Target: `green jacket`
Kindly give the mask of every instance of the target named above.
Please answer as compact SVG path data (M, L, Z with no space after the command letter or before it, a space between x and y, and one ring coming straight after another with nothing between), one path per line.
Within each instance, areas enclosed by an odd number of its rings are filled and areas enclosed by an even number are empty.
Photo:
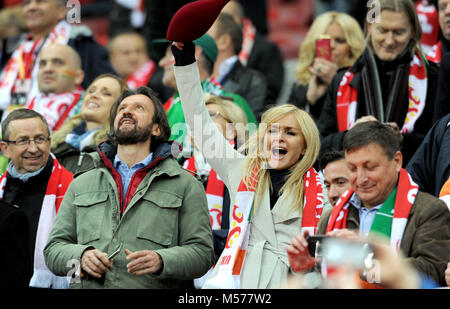
M54 274L67 275L88 247L94 247L109 254L116 249L119 243L123 244L122 250L113 260L113 267L106 272L103 285L94 280L82 278L70 286L74 288L177 288L180 280L187 280L200 277L208 271L214 262L212 235L205 192L201 183L181 167L170 155L170 144L162 144L153 154L153 160L149 165L153 165L138 184L132 180L129 188L136 186L136 190L128 204L124 213L120 217L118 188L113 175L120 175L113 169L112 164L116 149L108 143L102 143L99 147L99 152L91 153L95 167L81 174L74 179L65 196L58 213L44 253L47 266ZM153 250L161 256L164 264L162 272L158 275L152 274L137 276L127 273L125 249L133 251L146 250Z

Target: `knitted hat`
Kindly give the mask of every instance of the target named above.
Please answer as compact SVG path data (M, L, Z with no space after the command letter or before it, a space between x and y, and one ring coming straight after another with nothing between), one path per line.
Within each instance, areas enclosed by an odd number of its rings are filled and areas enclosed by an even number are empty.
M193 41L194 44L201 47L204 55L213 63L215 63L218 53L217 46L213 38L206 33L199 38ZM170 41L166 39L156 39L152 41L152 44L154 56L160 59L163 57L166 51L167 47L170 43Z
M222 9L230 0L199 0L197 1L191 2L181 7L172 18L167 31L167 40L174 42L190 42L199 38L208 31L217 18Z

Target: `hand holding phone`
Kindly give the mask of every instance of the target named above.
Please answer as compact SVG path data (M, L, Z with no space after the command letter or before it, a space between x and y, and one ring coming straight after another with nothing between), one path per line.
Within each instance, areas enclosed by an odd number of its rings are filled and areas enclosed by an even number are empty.
M317 59L318 58L322 58L327 60L330 61L332 60L331 49L331 39L330 37L325 35L321 35L316 41L316 47L315 51Z
M320 257L321 255L321 244L325 239L329 238L329 236L323 235L317 235L313 236L308 236L306 239L308 244L308 248L309 254L313 257Z

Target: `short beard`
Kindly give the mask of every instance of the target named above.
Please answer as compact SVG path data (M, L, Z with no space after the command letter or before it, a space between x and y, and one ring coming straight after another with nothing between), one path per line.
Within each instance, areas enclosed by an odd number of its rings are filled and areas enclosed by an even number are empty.
M150 139L151 139L151 135L153 124L154 123L150 123L149 125L143 128L139 128L136 126L131 130L125 131L121 131L119 127L115 132L115 139L118 145L131 145L143 143Z

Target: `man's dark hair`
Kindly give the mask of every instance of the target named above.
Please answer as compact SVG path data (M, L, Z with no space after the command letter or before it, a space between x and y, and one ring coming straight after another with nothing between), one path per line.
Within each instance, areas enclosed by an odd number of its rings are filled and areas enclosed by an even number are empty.
M331 150L326 152L320 157L318 164L319 170L324 170L326 166L330 163L343 159L345 159L345 155L343 151Z
M117 145L116 136L114 127L114 123L118 108L121 102L126 98L130 96L137 95L144 95L151 99L153 103L154 107L154 113L152 121L153 124L158 124L160 128L161 134L158 136L151 136L151 151L154 151L158 145L164 142L167 142L171 135L171 130L165 110L161 101L157 93L148 87L142 86L133 90L129 89L125 89L120 96L114 103L111 109L110 116L110 131L108 135L110 140L113 144Z
M241 50L243 38L242 29L240 25L236 21L233 16L227 13L220 13L217 20L218 21L217 28L217 38L224 34L229 34L231 38L235 55L238 55Z
M37 112L33 110L26 108L21 108L12 111L8 115L2 122L1 126L2 132L2 139L5 140L9 140L10 130L10 123L15 120L27 119L34 118L40 118L45 125L47 129L48 136L50 137L51 132L49 127L47 121L44 116Z
M377 121L367 121L356 125L345 134L343 141L343 150L346 152L374 143L382 147L385 153L390 160L394 157L395 153L400 150L400 140L398 136L390 126L386 124L383 124Z

